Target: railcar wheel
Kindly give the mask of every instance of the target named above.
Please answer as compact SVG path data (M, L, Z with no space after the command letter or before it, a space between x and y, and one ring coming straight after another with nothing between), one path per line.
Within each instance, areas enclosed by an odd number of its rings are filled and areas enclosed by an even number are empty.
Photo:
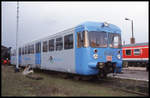
M80 76L74 76L75 81L76 80L80 80Z
M97 77L98 79L102 79L107 78L107 73L104 71L100 71L102 72L98 74Z

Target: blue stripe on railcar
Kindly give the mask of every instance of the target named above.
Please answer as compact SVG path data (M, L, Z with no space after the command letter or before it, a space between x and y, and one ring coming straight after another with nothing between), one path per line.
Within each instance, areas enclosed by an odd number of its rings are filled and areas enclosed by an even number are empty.
M36 53L35 56L35 64L41 64L41 53Z
M19 64L23 63L22 62L22 60L20 59L22 59L20 55L19 57Z

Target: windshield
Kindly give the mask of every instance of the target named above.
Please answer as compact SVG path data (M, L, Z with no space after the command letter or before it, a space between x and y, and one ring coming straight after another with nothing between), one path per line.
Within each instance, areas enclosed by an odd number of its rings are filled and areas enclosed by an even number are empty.
M96 47L107 47L107 33L106 32L102 32L98 31L100 32L96 31L90 31L88 35L89 37L89 44L90 46L95 48Z
M121 48L121 36L119 34L113 33L109 33L108 40L109 38L109 47L114 48Z

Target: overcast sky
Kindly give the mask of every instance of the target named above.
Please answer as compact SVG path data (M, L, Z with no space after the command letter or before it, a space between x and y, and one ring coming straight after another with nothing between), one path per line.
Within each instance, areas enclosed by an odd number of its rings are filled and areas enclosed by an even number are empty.
M148 2L20 2L19 5L19 36L18 34L19 45L41 38L54 34L58 32L66 29L71 28L83 22L87 21L106 22L117 25L121 29L122 33L122 41L125 41L126 44L129 44L132 33L131 32L131 22L126 20L125 21L125 17L132 19L134 23L133 25L134 27L134 35L136 43L147 42L149 41L148 20L149 22L148 13ZM4 45L8 47L15 47L16 45L16 16L17 10L16 12L17 3L15 2L2 2L1 9L2 7L2 45Z

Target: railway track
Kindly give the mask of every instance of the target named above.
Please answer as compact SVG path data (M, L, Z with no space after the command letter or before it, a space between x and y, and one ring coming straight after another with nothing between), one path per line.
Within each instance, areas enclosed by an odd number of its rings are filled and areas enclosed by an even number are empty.
M136 90L131 90L131 88L133 89L137 89L135 87L137 86L133 85L131 86L130 84L130 90L128 85L126 88L125 86L127 84L123 83L121 84L117 82L121 80L119 79L117 79L118 81L112 79L110 80L106 79L102 79L100 80L95 81L95 83L99 84L106 83L104 85L108 87L116 90L120 90L126 92L136 94L143 96L148 96L149 95L148 91L146 92L140 92ZM148 89L149 88L145 86L141 86L139 87L146 88ZM111 82L111 86L110 84ZM123 87L123 85L124 85L124 86Z

